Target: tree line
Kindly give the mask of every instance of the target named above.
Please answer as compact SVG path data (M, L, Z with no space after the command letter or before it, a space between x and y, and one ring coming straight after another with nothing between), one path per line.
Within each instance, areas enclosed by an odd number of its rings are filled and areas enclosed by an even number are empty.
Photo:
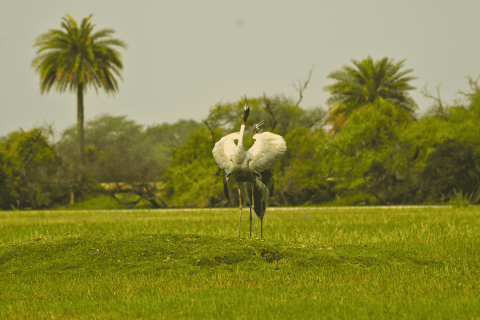
M432 99L433 104L421 119L416 112L419 108L408 92L414 89L410 84L413 70L404 68L405 60L398 62L388 58L375 61L369 56L361 61L352 60L352 65L345 65L327 76L335 82L325 87L331 96L327 102L328 112L320 107L302 108L300 103L313 70L306 81L295 86L299 94L298 101L279 95L249 98L251 110L250 124L266 121L262 129L284 136L288 151L275 168L276 186L270 201L271 205L360 204L411 204L444 202L460 198L476 203L480 202L480 148L480 90L477 79L468 78L469 92L458 92L465 98L447 106L441 99L438 86L436 97L424 89L423 94ZM90 15L79 24L68 14L61 25L64 30L51 30L37 39L35 46L40 47L32 64L40 76L41 92L48 93L51 87L62 93L67 89L77 93L77 124L65 130L58 141L52 138L53 127L48 125L28 131L20 130L0 139L0 209L45 208L81 200L92 194L109 196L129 208L140 204L151 207L186 206L238 206L238 196L234 192L228 202L223 196L222 178L211 153L215 142L228 133L239 131L244 101L215 104L203 121L184 120L145 127L123 116L102 115L84 124L83 115L83 94L88 87L114 94L118 89L116 77L121 79L122 57L115 47L127 48L126 44L112 37L113 29L105 29L94 33ZM245 147L249 148L254 143L251 134L245 138Z
M358 106L339 129L330 123L331 114L320 108L301 108L292 99L279 95L270 97L264 96L249 99L251 110L251 125L265 119L265 130L282 135L287 142L288 152L274 170L276 179L271 205L313 205L325 203L366 204L411 204L447 202L461 195L476 203L480 201L480 125L480 90L472 80L472 91L463 105L440 106L441 100L436 100L426 117L416 119L388 99L381 97ZM212 107L204 121L184 120L145 127L123 116L102 115L85 124L85 160L82 167L78 161L78 136L76 126L68 127L55 143L49 136L50 126L14 132L0 139L0 205L2 209L43 208L69 204L72 194L78 202L90 194L104 194L129 207L142 203L151 207L187 206L216 207L238 205L238 195L233 192L228 202L223 195L222 176L211 154L214 143L226 134L239 130L244 101L240 100L233 103L219 103ZM254 144L250 131L245 140L246 149ZM114 186L107 190L101 183L110 183ZM234 180L229 187L235 188Z

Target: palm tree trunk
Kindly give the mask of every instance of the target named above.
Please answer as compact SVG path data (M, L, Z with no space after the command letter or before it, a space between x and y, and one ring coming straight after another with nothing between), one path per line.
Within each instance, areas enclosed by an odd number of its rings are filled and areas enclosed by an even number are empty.
M84 116L83 93L83 83L79 83L77 89L77 121L78 141L79 161L81 165L84 165L85 161L84 156Z

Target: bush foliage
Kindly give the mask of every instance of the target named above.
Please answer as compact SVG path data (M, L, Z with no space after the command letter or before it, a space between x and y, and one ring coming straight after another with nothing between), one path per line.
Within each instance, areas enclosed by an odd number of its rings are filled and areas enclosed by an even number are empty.
M287 152L274 169L275 189L269 204L288 206L329 204L409 204L445 202L462 200L472 203L480 203L480 94L477 83L469 78L472 93L462 93L467 97L465 104L444 105L439 97L424 118L419 118L391 99L382 95L355 105L340 127L330 130L333 119L322 107L302 108L291 99L281 95L249 98L250 111L244 144L247 149L253 145L251 125L265 120L261 130L283 135L287 143ZM0 139L0 209L42 208L68 205L70 201L86 199L88 195L109 197L121 206L130 207L147 204L155 208L171 206L209 207L238 206L238 192L230 192L230 201L224 198L221 172L218 168L211 153L215 142L225 135L237 131L241 123L244 102L243 98L234 103L219 103L213 106L204 121L181 120L174 124L164 123L146 128L122 116L103 115L87 123L85 129L85 165L79 165L76 128L72 126L63 132L59 141L54 143L46 138L48 130L38 129L27 131L20 130ZM229 183L230 190L238 188L233 178ZM329 112L339 111L337 104Z

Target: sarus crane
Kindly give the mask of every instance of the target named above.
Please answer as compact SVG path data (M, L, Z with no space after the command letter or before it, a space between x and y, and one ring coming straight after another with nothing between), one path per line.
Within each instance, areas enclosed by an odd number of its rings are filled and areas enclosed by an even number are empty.
M240 213L238 235L240 237L242 209L241 192L241 185L244 185L245 190L250 207L250 237L252 233L252 209L261 221L261 237L263 237L263 219L268 203L268 199L273 194L274 185L273 168L282 157L287 149L285 140L279 135L268 132L257 134L258 130L264 123L264 120L253 126L253 138L255 142L250 149L246 151L243 144L245 127L250 111L246 95L245 97L244 114L239 132L233 133L225 136L216 143L212 152L216 162L223 173L224 194L227 200L229 200L229 192L227 183L232 175L237 182L239 194L239 205ZM254 233L256 238L255 220L254 218ZM234 143L238 140L237 144Z

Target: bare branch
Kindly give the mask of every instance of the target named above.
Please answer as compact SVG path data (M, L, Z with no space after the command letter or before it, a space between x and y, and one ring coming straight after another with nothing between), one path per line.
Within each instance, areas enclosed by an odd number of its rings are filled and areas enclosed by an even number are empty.
M208 122L208 119L204 119L206 120L202 120L202 121L207 127L209 129L211 133L212 139L212 147L215 147L215 141L214 130L210 125Z
M298 81L298 88L294 81L292 84L292 85L299 93L299 99L295 106L297 106L298 107L303 98L303 91L306 89L309 82L311 78L312 73L314 68L314 64L311 69L309 71L309 75L306 81L305 81L302 86L302 82L300 80L296 80Z
M144 182L145 183L129 184L119 183L115 182L115 188L108 190L102 187L95 190L96 193L100 193L111 197L116 200L119 204L124 205L128 207L132 207L144 199L150 202L154 208L159 208L168 206L166 202L162 199L157 196L156 193L158 190L154 182L150 183ZM139 199L132 201L128 201L129 195L130 194L138 195ZM117 194L126 194L126 196L121 199L117 197Z
M424 90L421 91L421 94L426 97L434 100L435 102L429 109L426 113L426 116L433 115L443 115L445 114L445 110L440 96L440 90L441 84L440 84L436 87L437 93L437 97L434 96L428 92L427 88L427 84L425 84Z
M478 83L478 82L480 79L480 74L475 81L471 76L467 76L468 83L470 87L471 93L467 93L463 92L460 90L456 93L459 94L460 94L464 96L470 100L470 102L473 102L474 99L476 94L480 92L480 86Z
M357 158L354 156L353 156L346 152L336 145L332 143L330 143L328 144L334 147L340 151L340 152L348 157L353 159L355 162L358 168L360 168L360 165Z
M427 84L425 84L424 88L425 89L421 91L421 94L426 97L432 99L437 102L440 107L443 108L442 99L441 101L440 93L440 89L441 85L440 83L437 87L436 85L437 95L437 97L434 96L428 92L427 88Z
M271 129L273 131L277 124L277 121L274 115L273 111L271 107L271 103L270 99L267 98L265 92L264 93L264 99L265 107L267 111L272 118L273 122Z

